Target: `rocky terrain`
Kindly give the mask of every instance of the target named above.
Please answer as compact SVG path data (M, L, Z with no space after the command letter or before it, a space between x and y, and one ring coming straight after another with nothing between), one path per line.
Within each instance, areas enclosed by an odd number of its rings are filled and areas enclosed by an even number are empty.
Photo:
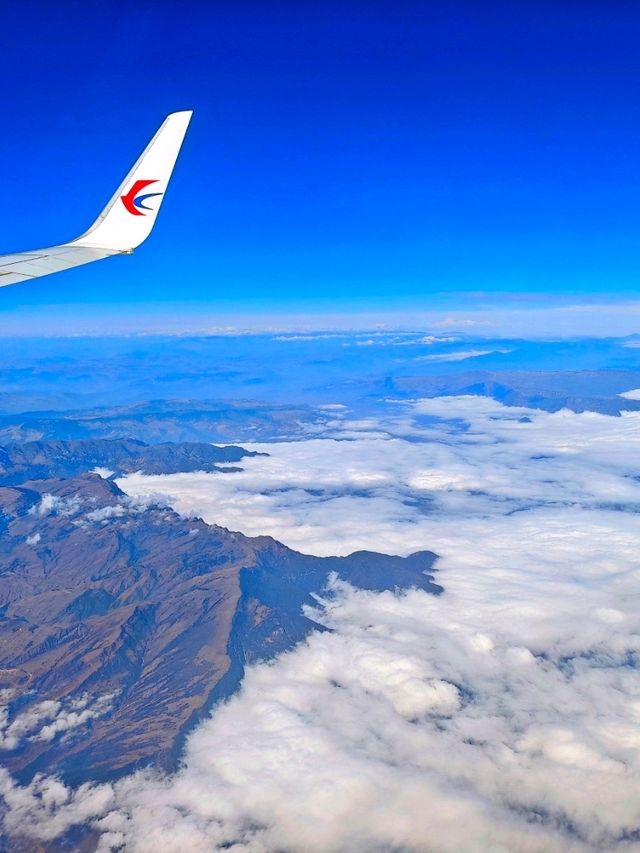
M280 435L290 435L300 433L302 424L314 424L321 419L311 406L276 405L251 401L240 402L183 400L151 400L132 404L86 409L71 409L67 411L33 411L0 414L0 444L57 439L111 439L134 438L148 443L167 442L190 442L242 440L260 441ZM0 393L0 404L6 403Z
M255 400L240 401L183 399L161 400L143 400L133 403L103 407L15 412L4 394L0 393L0 406L7 407L0 414L0 445L62 440L134 439L151 444L162 442L186 443L212 441L262 441L285 437L301 437L326 426L332 416L331 408L302 404L295 406ZM640 385L639 369L556 370L472 370L457 368L446 373L414 374L415 365L401 363L394 371L352 379L329 382L323 392L327 400L335 400L364 415L375 413L387 400L472 394L490 397L508 406L524 406L553 412L566 408L576 412L593 411L609 415L640 410L640 400L624 398L621 394Z
M93 473L77 473L81 458L88 467L101 463L121 471L148 465L154 470L175 470L177 466L242 458L241 448L147 447L137 442L51 443L3 450L3 477L13 482L0 487L0 762L24 781L37 772L57 772L70 781L112 778L145 764L174 767L184 735L215 701L237 689L245 663L269 657L301 640L315 625L302 613L333 572L360 587L379 590L417 586L437 594L441 589L428 573L436 559L432 552L421 552L405 559L363 552L343 558L318 558L297 553L267 537L251 538L193 519L185 519L166 507L136 502L122 493L114 482ZM50 464L49 477L30 478L34 468L41 474Z
M187 442L177 444L168 442L151 446L139 440L124 439L118 440L56 441L31 441L0 446L0 484L8 485L45 477L68 477L97 468L108 469L114 477L138 471L151 474L217 470L219 464L236 463L242 459L256 454L235 446L218 447L210 444Z

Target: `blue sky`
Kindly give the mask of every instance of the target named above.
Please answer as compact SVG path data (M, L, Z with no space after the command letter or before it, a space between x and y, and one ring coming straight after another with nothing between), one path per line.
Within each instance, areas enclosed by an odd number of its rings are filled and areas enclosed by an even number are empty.
M116 327L151 317L179 324L204 315L262 318L323 314L442 312L636 300L640 263L640 54L640 8L637 4L575 3L210 3L165 1L91 4L28 2L3 10L3 141L0 162L0 252L53 244L75 236L91 222L167 112L192 107L196 114L155 233L133 258L117 259L0 291L0 333L31 322L35 331L101 318Z

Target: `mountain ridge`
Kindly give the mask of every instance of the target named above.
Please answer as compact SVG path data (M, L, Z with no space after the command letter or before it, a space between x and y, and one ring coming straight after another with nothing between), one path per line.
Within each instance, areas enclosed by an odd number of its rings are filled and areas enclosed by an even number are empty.
M23 782L38 772L57 772L73 784L94 779L111 779L148 764L175 769L185 735L217 700L231 694L239 685L245 665L275 656L320 628L302 611L324 587L332 571L355 585L378 590L414 586L438 595L442 590L431 574L436 555L426 550L405 558L362 552L338 558L303 555L266 536L251 538L196 519L182 517L169 508L128 498L114 482L95 473L43 478L0 486L0 692L5 714L0 723L0 760ZM55 471L65 461L54 460Z

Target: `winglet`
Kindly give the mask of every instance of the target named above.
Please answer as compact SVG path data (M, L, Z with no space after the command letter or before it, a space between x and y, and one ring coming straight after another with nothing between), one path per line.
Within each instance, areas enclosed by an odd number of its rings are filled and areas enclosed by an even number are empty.
M88 231L67 245L105 249L121 252L131 252L148 237L154 225L192 114L189 110L170 114L166 119L100 215Z

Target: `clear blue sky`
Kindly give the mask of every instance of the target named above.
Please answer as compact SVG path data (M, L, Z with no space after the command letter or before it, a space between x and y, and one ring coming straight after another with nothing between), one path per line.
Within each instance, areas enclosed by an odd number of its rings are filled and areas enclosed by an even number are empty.
M636 298L640 276L640 4L619 2L415 3L402 2L132 2L123 3L24 2L3 7L0 77L3 81L0 174L0 252L50 245L77 235L91 222L167 112L193 107L195 116L155 233L133 258L117 259L0 291L0 325L23 312L139 313L238 309L250 311L400 309L531 301Z

